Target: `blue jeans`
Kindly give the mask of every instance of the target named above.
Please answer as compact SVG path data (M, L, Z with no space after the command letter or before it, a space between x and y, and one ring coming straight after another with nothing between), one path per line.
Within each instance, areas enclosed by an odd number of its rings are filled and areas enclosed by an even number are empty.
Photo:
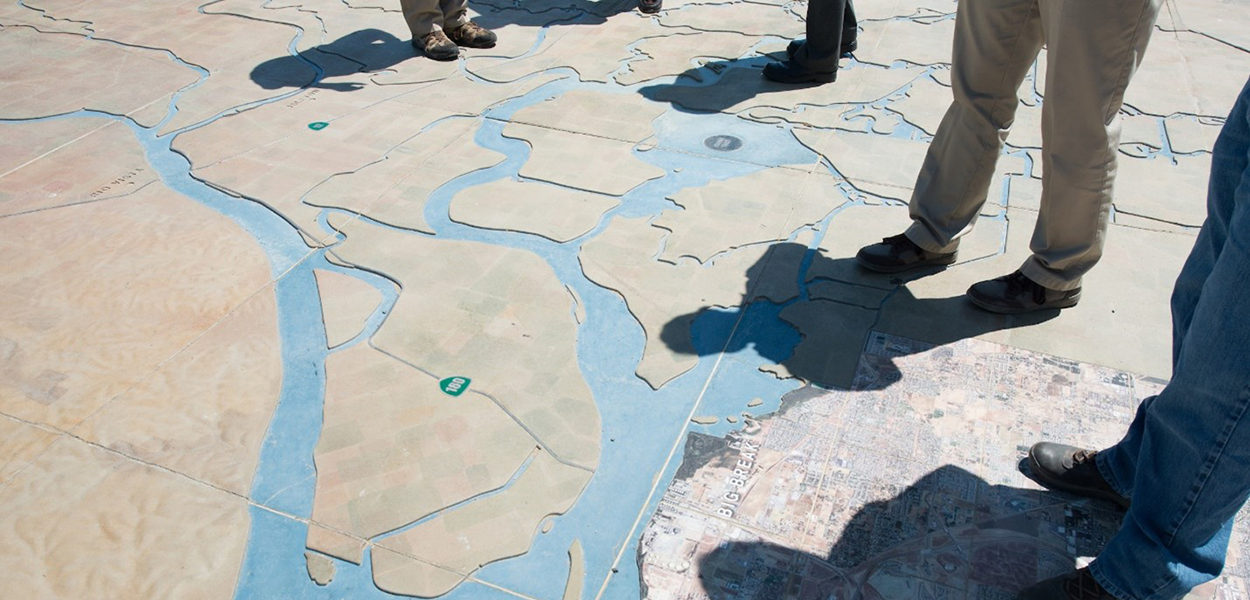
M1110 485L1133 501L1119 531L1089 568L1095 579L1111 594L1122 600L1171 600L1216 577L1223 567L1234 517L1250 495L1250 207L1250 81L1241 94L1214 147L1208 198L1208 217L1176 283L1172 298L1174 346L1173 379L1160 395L1143 401L1127 434L1119 443L1096 456L1097 466Z

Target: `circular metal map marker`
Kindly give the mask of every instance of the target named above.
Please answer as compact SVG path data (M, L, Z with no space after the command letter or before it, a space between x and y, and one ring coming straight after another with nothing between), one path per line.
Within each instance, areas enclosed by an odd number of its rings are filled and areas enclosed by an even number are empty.
M741 148L743 144L741 139L734 136L721 134L709 137L704 140L705 146L711 149L719 151L728 152Z
M326 122L313 122L308 125L309 129L316 131L322 130L330 124Z

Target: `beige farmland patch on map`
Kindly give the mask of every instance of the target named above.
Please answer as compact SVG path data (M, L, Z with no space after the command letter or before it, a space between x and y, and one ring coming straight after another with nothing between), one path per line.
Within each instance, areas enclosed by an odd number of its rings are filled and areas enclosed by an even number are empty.
M125 196L158 179L158 175L147 164L142 151L128 128L120 122L101 122L106 126L85 135L64 138L65 145L50 152L38 160L0 178L0 217L50 208ZM4 125L1 131L24 137L23 129L46 130L40 123L30 124ZM66 169L64 165L74 165L74 169Z
M450 205L450 219L476 227L490 229L528 232L559 242L567 242L593 230L605 213L618 205L620 201L614 197L576 190L539 182L504 179L489 183L471 187L457 194Z
M899 200L908 200L929 146L925 142L843 131L826 131L795 129L794 133L800 142L826 158L838 172L860 190L883 197ZM892 157L887 162L880 159L884 156Z
M0 117L14 119L48 116L89 109L115 114L129 114L153 103L166 104L170 94L198 80L195 72L172 61L163 52L146 49L130 48L73 34L43 33L29 27L6 27L0 30L0 42L7 50L0 54ZM143 125L154 126L161 118L149 116L140 120ZM108 64L110 69L83 69L82 64ZM117 77L116 72L126 72L126 77Z
M346 234L346 241L334 249L340 258L361 267L388 275L404 288L390 316L372 340L372 345L440 379L453 376L470 377L473 391L488 395L526 428L545 449L567 462L592 470L599 461L601 423L597 407L577 364L577 329L571 313L572 299L547 263L527 251L487 246L480 243L440 240L383 229L358 220L342 224L336 215L330 222Z
M371 552L373 567L373 581L379 589L393 594L414 595L432 597L446 593L465 581L466 576L444 568L414 559L413 557L390 550L383 546L374 546Z
M832 105L873 102L889 96L926 72L926 67L902 66L890 68L864 63L852 65L846 64L839 72L837 85L799 86L769 82L757 68L737 66L724 71L716 82L708 86L691 86L688 81L671 85L657 84L642 89L648 96L686 109L740 113L752 119L766 122L782 119L797 123L806 123L808 119L818 119L812 125L828 126L830 117L821 117L831 112L840 113L851 107L834 107L829 110L798 111L799 107L828 107Z
M906 121L920 128L930 135L935 134L941 121L954 99L951 89L938 83L934 79L922 77L915 80L903 97L890 104L891 109L898 111Z
M545 518L566 512L575 502L589 481L591 472L558 462L550 453L539 451L528 463L518 477L499 493L474 500L377 543L376 547L381 547L466 575L491 562L523 554L528 551ZM399 589L395 586L383 588L396 592L427 597L437 596L451 589L438 587L432 582L423 587Z
M400 90L369 84L366 80L362 88L348 92L313 87L286 99L227 116L207 125L180 134L171 142L174 149L187 156L195 169L203 169L225 161L270 147L288 145L295 141L315 144L320 138L335 138L336 132L329 128L319 132L311 131L307 126L314 122L330 122L332 127L344 127L337 121L372 104L398 95ZM414 111L410 118L436 119L451 113L428 110Z
M194 176L229 192L262 201L313 238L323 238L329 234L321 230L316 220L321 210L310 201L322 184L362 170L368 166L387 159L387 155L403 148L415 139L423 137L422 129L450 114L436 109L418 110L395 104L382 104L369 111L353 113L318 131L304 126L297 133L278 142L194 171ZM369 194L367 189L355 188L354 193L337 195L327 198L325 192L318 196L326 205L361 211L379 197ZM439 154L441 148L422 144L419 151L426 159Z
M681 208L666 211L653 221L653 226L669 231L660 260L676 264L683 258L690 257L702 263L719 253L750 244L784 240L796 229L818 222L841 204L827 188L838 180L811 175L807 171L777 167L757 171L742 177L713 182L703 187L683 189L669 198Z
M1140 111L1157 116L1166 116L1176 113L1192 114L1222 118L1228 115L1237 96L1246 81L1246 65L1250 63L1250 53L1197 33L1155 31L1140 66L1126 92L1124 99L1125 104Z
M327 382L323 429L315 451L317 482L312 517L315 522L367 540L406 525L475 496L504 486L536 447L534 439L507 413L488 398L471 392L455 399L440 390L437 379L363 344L331 355L326 364ZM309 535L308 548L351 561L355 553L341 555L343 544L318 545L326 538Z
M664 35L687 30L666 27L649 16L630 10L623 10L604 17L581 17L573 21L555 24L550 27L542 44L524 57L471 58L465 67L472 73L490 81L509 82L534 73L562 67L573 69L582 81L595 82L607 82L631 54L626 47L644 38Z
M323 320L326 330L328 348L334 348L350 340L363 331L366 321L375 311L383 299L382 293L371 285L357 278L337 272L318 269L314 272L321 302Z
M154 183L129 197L0 218L0 252L24 268L0 270L0 288L10 292L0 297L0 343L10 348L0 367L0 411L28 420L66 429L73 427L105 403L121 394L236 308L270 281L270 267L262 249L248 233L226 217ZM124 281L126 293L117 292Z
M516 123L510 123L504 127L504 137L525 140L531 147L530 158L520 170L521 176L584 190L620 197L645 182L664 176L665 171L633 156L631 143ZM576 164L579 168L569 168Z
M279 95L311 82L316 74L313 67L294 59L283 62L284 69L258 82L251 79L252 69L270 59L291 56L287 48L300 31L293 25L228 14L212 14L216 11L240 10L245 6L240 2L228 2L200 11L200 0L170 0L135 10L134 4L120 0L80 3L63 0L32 0L28 5L46 10L53 16L89 22L96 37L139 46L168 50L183 60L208 70L210 75L204 83L185 93L178 102L179 113L161 130L166 133L207 119L230 108ZM304 36L301 50L316 44L311 36ZM171 24L176 24L180 35L169 35ZM195 82L195 71L183 68L187 72Z
M178 475L160 470L65 436L0 489L0 569L20 577L11 577L4 585L5 596L32 600L84 598L180 598L209 600L230 597L234 592L247 538L249 522L246 500Z
M1004 253L906 283L907 294L896 294L884 307L876 330L937 343L973 336L1016 347L1121 369L1165 379L1170 377L1171 328L1154 325L1168 322L1169 298L1173 282L1194 241L1191 233L1171 233L1113 225L1109 227L1103 256L1097 267L1083 279L1081 303L1056 315L1012 319L986 314L970 306L963 294L975 282L1007 274L1019 268L1027 257L1037 215L1033 211L1009 209ZM1151 270L1133 267L1142 264L1152 264Z
M274 288L266 287L143 380L101 409L74 430L75 435L140 460L179 472L242 496L249 494L259 459L261 445L278 402L283 373Z
M788 39L800 37L804 30L804 24L800 18L783 7L751 2L728 4L697 4L689 5L677 10L663 12L659 20L665 27L688 27L695 30L711 32L730 32L753 36L776 36Z
M463 174L495 165L504 160L505 156L477 145L472 138L481 121L474 119L450 119L412 136L353 171L335 174L308 192L304 200L309 205L342 209L367 216L382 223L419 232L434 233L424 217L425 204L430 194L442 185Z
M1163 155L1149 159L1135 158L1121 154L1118 159L1114 196L1115 209L1137 216L1194 227L1201 226L1207 218L1205 191L1210 175L1212 159L1210 154L1175 157L1175 164Z
M520 123L636 143L653 136L651 122L665 112L666 106L647 101L637 94L609 94L577 90L564 93L540 103L518 110L509 121Z
M35 426L0 414L0 485L24 468L55 441L60 434L51 430ZM4 358L5 348L0 345L0 359Z
M635 373L655 390L693 368L699 360L689 339L689 327L699 312L708 307L735 307L752 298L764 297L776 302L783 302L797 295L797 260L786 256L773 269L767 265L770 245L749 246L719 257L705 265L689 260L676 265L653 259L668 231L649 225L647 218L614 220L605 231L584 245L579 258L584 273L593 282L621 295L631 313L641 326L647 338L642 358Z
M691 32L646 38L634 46L640 57L629 62L627 66L628 72L616 76L615 80L624 85L630 85L666 76L686 75L700 80L699 71L693 70L695 61L704 62L711 60L733 60L744 56L762 38L735 32Z
M43 157L66 145L83 138L98 130L115 125L114 122L102 120L68 119L53 119L40 121L10 122L0 125L0 162L0 181L20 169L35 163Z

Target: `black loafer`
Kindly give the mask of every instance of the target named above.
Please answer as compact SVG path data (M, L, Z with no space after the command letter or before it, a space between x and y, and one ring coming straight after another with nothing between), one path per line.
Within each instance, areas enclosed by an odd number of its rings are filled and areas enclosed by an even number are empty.
M943 253L930 252L918 246L903 234L885 238L881 243L865 246L856 255L857 262L865 268L879 273L896 273L916 268L931 266L946 266L954 263L957 259L957 252Z
M842 43L840 47L840 58L850 58L857 49L857 40L852 39L848 42ZM798 50L807 41L804 39L798 39L790 41L785 51L789 59L793 59ZM843 39L846 39L845 32Z
M1072 573L1045 580L1021 591L1017 596L1017 600L1118 600L1097 583L1087 569L1081 569Z
M1085 497L1108 500L1126 508L1132 503L1112 488L1103 477L1094 460L1097 451L1049 442L1040 442L1031 447L1028 453L1029 465L1035 478L1047 488Z
M1064 291L1050 289L1034 282L1017 270L1009 275L977 283L969 288L967 295L973 304L987 311L1002 314L1020 314L1049 309L1059 309L1073 307L1080 301L1081 288Z

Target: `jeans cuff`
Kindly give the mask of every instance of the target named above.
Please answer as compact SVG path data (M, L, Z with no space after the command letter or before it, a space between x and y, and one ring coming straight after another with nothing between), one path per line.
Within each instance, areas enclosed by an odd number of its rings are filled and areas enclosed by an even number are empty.
M1109 463L1109 454L1115 451L1113 447L1099 452L1094 457L1095 465L1103 478L1112 489L1125 498L1131 498L1131 494L1126 492L1126 488L1120 483Z
M1091 575L1098 584L1107 592L1113 596L1118 600L1137 600L1125 591L1109 581L1106 576L1102 573L1101 566L1097 559L1089 565L1088 569Z

